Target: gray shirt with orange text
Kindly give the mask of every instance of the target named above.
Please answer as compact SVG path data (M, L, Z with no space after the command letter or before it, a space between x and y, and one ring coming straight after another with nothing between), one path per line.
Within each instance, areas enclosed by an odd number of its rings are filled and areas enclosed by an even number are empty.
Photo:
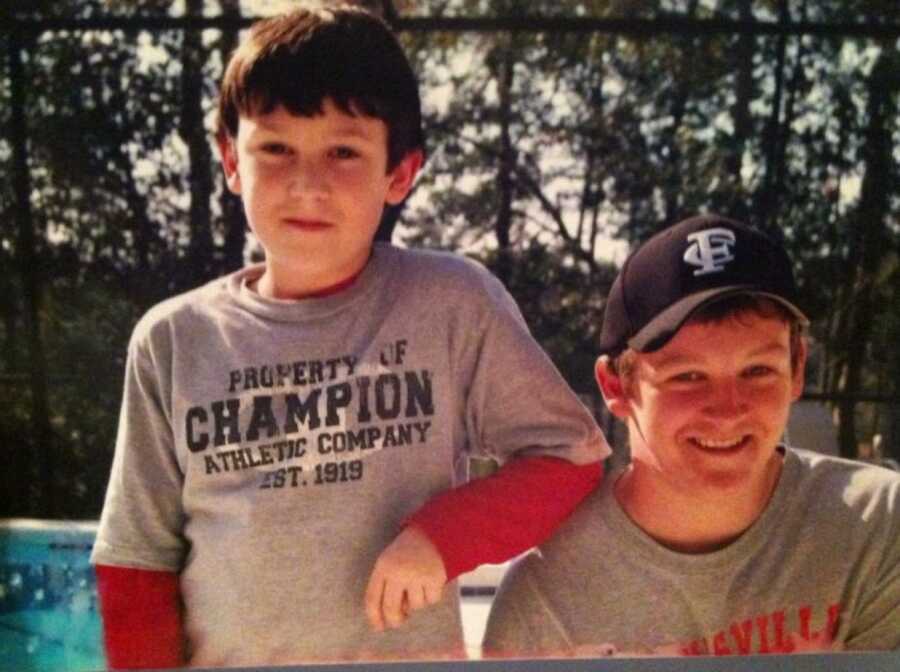
M784 468L771 499L761 516L735 543L715 552L693 555L674 552L652 540L626 516L612 493L617 474L611 474L545 545L519 562L508 573L491 609L484 645L487 655L533 656L730 655L854 649L859 650L890 650L900 648L900 474L886 469L789 448L784 451Z

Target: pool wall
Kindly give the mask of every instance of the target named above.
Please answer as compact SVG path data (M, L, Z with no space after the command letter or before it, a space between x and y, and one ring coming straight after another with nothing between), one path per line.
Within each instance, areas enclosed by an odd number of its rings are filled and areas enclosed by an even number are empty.
M62 522L22 519L0 519L0 672L91 672L105 669L94 572L88 557L96 535L96 522ZM733 658L695 658L688 664L684 659L646 658L604 659L472 661L294 666L270 668L294 672L582 672L589 669L617 672L730 672L738 667L744 672L769 672L786 669L796 672L818 672L825 669L835 672L881 672L885 670L900 670L900 651L888 652L751 656L742 657L738 666ZM464 587L463 612L472 608L472 598L484 601L506 567L486 567L468 577ZM482 622L469 634L473 641L480 641ZM256 668L234 668L236 672L254 672Z
M104 669L100 616L98 611L95 575L88 559L96 533L96 523L21 519L0 519L0 672L85 672Z

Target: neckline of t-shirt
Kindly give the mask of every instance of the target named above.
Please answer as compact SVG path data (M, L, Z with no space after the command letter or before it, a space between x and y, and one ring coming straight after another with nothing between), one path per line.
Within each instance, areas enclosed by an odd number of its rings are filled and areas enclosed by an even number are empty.
M611 472L605 482L610 485L604 489L603 497L608 500L603 508L606 512L606 523L611 529L611 534L621 534L631 542L631 546L651 564L660 568L685 573L700 573L750 557L757 549L768 541L767 537L776 516L782 516L789 503L787 498L797 479L801 465L799 457L790 449L780 446L784 459L781 473L766 507L754 523L738 538L724 548L706 553L683 553L665 547L651 537L630 519L615 498L613 486L621 471Z
M325 318L348 309L383 284L385 275L393 266L390 259L397 250L390 244L378 243L373 246L372 254L365 267L352 284L338 292L324 296L290 300L268 298L251 289L248 285L261 276L265 268L264 263L253 264L236 272L229 277L227 285L230 296L241 306L257 316L280 322L294 322Z

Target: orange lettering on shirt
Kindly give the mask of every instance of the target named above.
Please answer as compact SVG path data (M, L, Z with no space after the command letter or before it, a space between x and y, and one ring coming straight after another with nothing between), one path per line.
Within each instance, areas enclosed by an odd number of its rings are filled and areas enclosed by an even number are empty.
M800 623L800 634L805 640L810 641L811 637L810 629L812 610L809 605L800 607L798 612Z
M760 640L759 651L761 653L770 653L768 638L768 628L769 616L764 614L757 617L756 622Z
M732 624L730 629L737 645L738 654L751 654L752 632L753 624L752 620L748 619L741 623Z
M779 653L790 653L794 651L795 647L793 639L789 634L786 639L784 627L785 621L785 612L782 610L772 613L772 619L774 624L775 638L774 650Z
M726 643L726 634L724 631L720 631L713 637L713 654L719 656L730 655L733 653Z

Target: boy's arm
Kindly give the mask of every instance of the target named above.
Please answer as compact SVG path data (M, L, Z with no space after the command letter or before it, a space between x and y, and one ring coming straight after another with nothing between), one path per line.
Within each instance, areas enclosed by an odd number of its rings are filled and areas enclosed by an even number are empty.
M438 601L444 583L481 564L503 562L546 540L556 528L599 483L603 474L602 461L578 465L563 459L544 456L527 456L510 460L493 475L444 492L432 498L407 520L407 527L379 557L370 580L366 596L366 612L375 630L399 626L411 612Z
M186 663L177 573L147 570L98 564L95 568L102 621L107 664L110 669L151 669L184 667Z
M435 496L409 518L408 523L419 527L433 543L443 559L448 581L482 564L503 562L545 541L600 482L603 474L602 461L579 465L560 458L544 456L513 458L493 475L473 481Z
M482 269L467 277L465 301L454 302L450 358L453 380L462 403L460 410L465 427L459 448L471 455L492 456L504 465L494 476L437 496L411 522L377 560L366 596L367 613L374 626L399 624L411 610L426 604L436 577L454 575L483 563L504 561L545 539L595 485L600 475L600 463L611 451L588 409L576 397L550 359L533 338L513 298L497 279ZM447 563L444 572L434 570L436 557ZM433 535L433 543L423 543L422 538ZM417 543L407 543L421 530ZM418 563L409 549L418 549ZM575 465L594 465L583 470Z
M169 401L171 361L169 343L157 344L148 333L154 324L143 321L136 328L129 345L121 410L112 467L102 514L91 556L95 570L108 664L114 669L180 667L185 665L187 652L182 624L182 602L178 579L186 544L181 533L184 517L181 499L183 476L175 453Z

